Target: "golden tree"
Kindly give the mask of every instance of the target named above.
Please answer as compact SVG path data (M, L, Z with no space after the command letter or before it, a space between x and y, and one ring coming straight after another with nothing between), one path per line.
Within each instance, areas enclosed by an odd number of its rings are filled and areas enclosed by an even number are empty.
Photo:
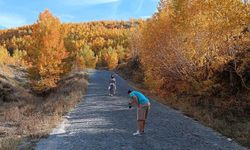
M199 83L203 81L211 79L220 68L224 64L234 57L231 52L240 48L239 41L245 40L240 35L244 28L249 25L249 5L244 3L240 0L213 0L203 1L181 0L161 0L157 13L152 18L147 21L139 31L140 38L136 41L140 44L134 44L139 50L139 56L145 72L145 81L150 82L156 83L159 87L171 85L171 82L175 87L175 83L180 81L192 83L194 82ZM238 38L241 37L241 40L234 40ZM159 84L155 82L159 80ZM152 83L148 85L153 85Z
M32 39L33 41L30 47L27 51L27 59L31 66L29 70L30 76L32 82L32 86L36 91L42 91L56 86L57 81L60 79L60 76L63 72L63 68L62 61L67 57L67 53L64 44L63 36L61 26L59 19L55 17L47 10L40 14L37 22L33 28Z
M117 67L118 63L118 55L116 51L111 47L107 48L106 48L102 50L99 54L99 64L102 66L108 67L109 70L111 70Z
M94 53L87 44L86 46L85 44L85 46L81 48L78 52L77 57L77 59L82 60L82 64L83 62L82 66L83 66L82 68L86 67L87 68L95 68L96 66L97 59L96 58Z

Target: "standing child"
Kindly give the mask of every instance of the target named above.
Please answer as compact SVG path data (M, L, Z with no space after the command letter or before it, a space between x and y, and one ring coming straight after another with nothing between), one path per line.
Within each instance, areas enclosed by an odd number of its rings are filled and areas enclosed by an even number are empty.
M108 89L109 91L109 95L111 96L115 95L116 91L116 80L114 76L114 75L115 74L111 75L111 80L110 78L109 85Z

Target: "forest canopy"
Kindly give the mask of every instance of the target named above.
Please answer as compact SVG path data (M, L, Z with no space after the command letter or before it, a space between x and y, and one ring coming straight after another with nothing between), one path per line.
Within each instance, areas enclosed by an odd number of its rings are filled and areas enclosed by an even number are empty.
M29 74L34 90L39 91L43 91L55 87L58 80L65 74L73 70L88 68L104 67L110 70L116 68L118 64L122 63L128 60L130 56L129 49L129 37L131 30L143 22L142 20L120 21L102 21L83 23L66 23L62 24L58 18L54 16L49 10L46 10L40 14L37 22L32 25L21 27L14 29L0 30L0 44L6 51L1 53L12 56L17 53L19 57L25 62L29 69Z

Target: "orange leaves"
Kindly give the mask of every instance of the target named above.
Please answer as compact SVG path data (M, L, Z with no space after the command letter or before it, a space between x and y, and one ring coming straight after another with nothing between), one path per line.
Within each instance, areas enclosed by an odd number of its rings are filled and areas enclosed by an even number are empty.
M102 50L99 54L99 63L100 63L99 65L103 66L108 67L109 71L110 70L115 69L118 64L118 55L115 49L114 49L110 47L108 48L106 48Z
M113 69L117 64L117 59L119 63L124 62L130 55L128 49L128 36L130 29L140 23L136 20L132 21L106 21L94 22L75 24L63 24L64 29L67 33L65 35L65 44L70 54L70 59L67 60L67 64L69 64L72 66L81 66L81 68L88 67L93 68L96 64L100 67L108 67ZM113 49L111 53L107 53L107 49ZM106 58L104 58L104 55L107 55ZM110 60L112 62L107 62ZM71 62L75 62L74 64Z
M139 51L140 62L141 62L145 72L145 82L152 82L152 78L158 81L162 80L168 84L167 81L192 81L199 82L211 78L218 69L224 64L234 57L230 51L239 49L241 41L234 37L241 37L243 40L242 32L245 27L250 25L249 19L250 9L249 5L244 4L241 0L214 0L202 1L180 0L167 1L161 0L158 8L158 12L141 27L136 32L131 39L130 46ZM154 85L150 83L149 85Z
M29 63L29 65L38 66L42 66L41 74L46 74L46 72L50 72L54 69L45 69L48 68L53 68L46 62L54 62L60 66L63 66L63 71L68 72L79 67L83 68L88 67L94 67L96 62L102 60L97 58L99 53L110 47L116 51L119 63L121 63L127 60L131 57L130 50L128 47L128 36L132 29L142 23L142 20L120 21L103 21L84 23L66 23L61 25L59 19L55 17L46 9L45 12L41 13L37 22L37 23L30 26L21 27L17 29L13 29L2 32L0 32L0 45L6 45L6 49L21 50L27 51L27 55L26 59ZM89 56L86 55L82 56L79 55L85 47L89 47L90 51L87 52ZM59 56L58 53L58 49L61 49ZM108 65L104 63L103 67ZM102 62L98 63L102 65ZM33 74L39 71L35 71ZM40 60L42 61L35 61Z
M99 49L100 50L105 46L105 42L106 42L104 38L102 37L98 37L94 39L92 43L92 48L96 50L96 53Z
M33 88L38 91L42 91L56 86L56 82L60 79L60 76L63 72L63 68L62 61L66 58L68 54L64 46L63 34L61 29L61 25L59 19L52 16L52 14L46 9L45 12L41 13L37 22L33 28L32 39L33 41L30 47L27 51L29 62L33 65L30 69L30 76L33 84Z
M78 59L80 64L78 65L83 66L80 68L94 68L96 67L97 59L95 56L94 52L91 50L89 46L86 45L80 49L77 54L77 59Z

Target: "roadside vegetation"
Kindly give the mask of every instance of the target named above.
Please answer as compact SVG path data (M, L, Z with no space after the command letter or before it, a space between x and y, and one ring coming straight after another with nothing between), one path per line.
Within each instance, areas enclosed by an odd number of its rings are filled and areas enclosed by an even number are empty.
M15 63L10 63L6 64L1 64L0 81L0 97L1 101L0 110L0 149L7 150L11 150L16 149L19 144L22 143L21 148L28 149L33 149L34 144L38 139L47 135L61 120L62 116L72 109L81 99L84 96L87 85L87 76L85 72L75 72L70 73L58 81L58 85L45 95L38 95L32 91L29 87L28 73L26 68ZM7 60L11 62L15 62L12 57L8 56L5 60Z
M234 139L243 145L250 147L250 33L250 5L248 1L236 0L209 0L205 1L177 0L160 0L158 10L151 18L144 20L117 21L103 21L84 23L71 23L63 24L47 10L40 14L37 22L32 25L21 27L14 29L0 30L0 98L1 102L0 111L0 138L1 148L8 149L3 146L15 146L25 138L45 136L56 124L65 113L78 102L83 95L87 84L85 73L78 71L87 68L105 68L111 70L115 69L125 77L138 85L149 94L156 95L162 103L169 105L200 121L227 136Z
M162 102L182 111L189 116L193 117L216 130L246 146L250 147L250 58L250 20L249 16L250 12L250 6L247 1L235 0L216 0L200 1L178 0L171 1L161 0L157 12L134 31L131 37L130 46L133 54L131 60L126 64L120 65L117 70L136 83L143 86L148 92L160 96Z
M140 21L133 20L125 22L118 22L106 21L72 24L61 24L60 20L52 15L49 10L46 10L39 15L37 22L32 25L21 27L14 29L0 30L0 121L0 149L14 149L18 147L24 149L31 149L39 138L46 136L60 121L62 117L76 105L84 96L87 85L87 76L83 69L90 68L103 67L109 69L114 69L119 64L124 62L129 58L128 45L128 38L131 28L139 25Z
M28 44L29 50L24 50L14 49L13 51L8 49L3 45L0 49L0 114L0 149L6 150L10 149L11 150L16 149L20 143L22 143L18 148L27 149L33 149L37 140L49 134L54 127L61 121L63 115L70 111L84 96L87 85L87 76L86 72L73 69L66 72L63 71L63 59L67 56L62 54L64 49L62 48L64 45L60 37L60 30L55 28L60 25L57 19L50 15L53 25L54 23L53 29L49 26L51 22L43 22L42 16L36 25L37 31L33 32L33 36L29 37L36 39L41 45L34 43ZM53 38L49 41L45 40L47 35L47 38ZM45 15L49 15L47 11ZM56 45L56 48L51 45ZM40 30L41 27L44 30ZM58 26L55 25L57 22Z
M38 96L33 93L25 88L21 87L17 85L13 85L6 82L1 81L1 88L4 99L4 102L1 102L0 111L0 132L1 136L0 141L0 149L16 149L18 144L22 143L21 148L28 149L32 149L35 144L39 139L48 135L51 131L61 120L63 115L70 111L82 98L84 96L87 85L87 77L85 72L75 72L77 73L72 73L60 80L57 87L53 89L45 96Z

